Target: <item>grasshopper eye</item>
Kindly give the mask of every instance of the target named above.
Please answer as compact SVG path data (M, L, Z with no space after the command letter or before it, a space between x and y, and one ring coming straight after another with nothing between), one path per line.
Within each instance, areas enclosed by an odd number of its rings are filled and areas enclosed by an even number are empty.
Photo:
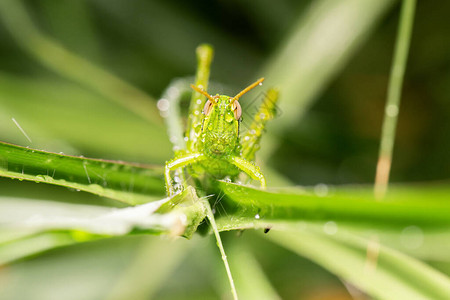
M209 100L207 100L203 109L203 113L206 115L208 115L210 112L213 106L213 103Z
M232 107L234 114L236 120L239 120L240 119L242 114L242 110L240 105L238 101L234 101L232 105Z

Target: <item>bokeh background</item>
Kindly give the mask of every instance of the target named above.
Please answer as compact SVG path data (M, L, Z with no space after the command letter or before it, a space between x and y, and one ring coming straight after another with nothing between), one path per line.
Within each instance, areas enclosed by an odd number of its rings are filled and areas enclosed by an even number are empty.
M244 1L205 1L35 0L31 1L3 1L0 5L0 140L30 147L91 157L150 163L160 165L172 157L171 147L156 108L156 101L173 79L193 75L195 71L195 48L202 43L209 43L216 49L210 79L224 85L224 91L238 91L260 76L266 76L264 88L275 86L280 88L279 116L269 126L258 161L269 170L269 185L371 184L374 180L385 100L399 17L399 1L384 0ZM19 262L0 270L0 294L10 299L138 299L218 298L227 292L220 264L214 241L195 237L195 243L162 241L154 237L125 237L52 250L40 256ZM420 1L417 7L400 111L391 176L391 181L404 183L448 181L450 173L450 28L447 23L450 3L439 1ZM350 299L346 286L329 272L278 247L245 233L248 239L242 249L229 250L236 253L252 250L282 299ZM28 196L77 202L101 201L63 189L0 179L0 191L3 195ZM27 140L11 119L18 121L33 141ZM257 98L258 91L247 98ZM144 259L148 255L161 259ZM141 111L132 108L137 103Z

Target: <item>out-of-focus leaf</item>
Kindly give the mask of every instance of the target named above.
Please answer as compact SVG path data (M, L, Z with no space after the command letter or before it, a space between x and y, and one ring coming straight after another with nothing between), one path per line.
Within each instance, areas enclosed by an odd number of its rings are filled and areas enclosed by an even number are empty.
M3 73L0 76L0 140L47 150L72 154L82 154L91 153L103 158L108 158L145 161L156 163L162 163L171 156L171 148L165 131L162 127L149 123L117 105L96 94L64 80L51 79L46 76L38 79L22 78ZM31 139L31 144L13 122L12 117L16 120ZM157 140L158 147L154 147Z
M239 293L239 297L243 299L281 299L268 279L257 261L250 251L249 247L244 246L239 240L239 243L228 244L231 245L226 248L230 263L230 267L233 272L236 288Z
M0 198L0 260L1 264L38 252L60 246L109 236L126 235L135 232L143 232L157 234L167 234L175 236L183 235L190 238L200 223L205 217L205 212L203 200L198 199L193 188L187 188L186 190L172 197L132 207L120 208L112 208L96 206L70 204L48 201L12 198Z
M26 232L22 231L19 235L24 233L25 237L6 243L0 243L0 265L7 264L22 258L41 253L48 250L77 243L86 241L86 239L77 237L70 232L48 232L32 235L32 231ZM89 235L89 240L94 240L101 237L93 235ZM4 238L4 231L11 229L1 230L0 231L0 238Z
M193 243L185 239L169 239L156 236L133 236L107 239L52 250L39 257L33 257L4 266L0 270L0 298L12 300L31 299L58 299L62 297L69 300L88 299L149 299L160 289L162 284L167 280L186 255L191 255Z
M121 201L130 204L146 203L153 200L160 195L164 195L164 185L161 168L156 168L149 166L119 162L91 159L41 151L0 142L0 176L58 185L68 187Z
M139 245L133 258L118 278L118 279L105 298L107 300L138 299L153 299L155 293L159 290L166 280L172 280L171 275L182 260L190 255L195 243L189 243L186 241L160 241L148 240Z
M57 203L50 201L35 200L15 198L0 199L0 226L9 230L29 230L33 232L39 232L53 230L78 230L101 235L123 235L128 233L135 229L140 230L160 232L170 231L179 221L175 215L166 214L162 215L153 213L163 204L170 199L168 198L132 207L120 208L114 208L64 203Z
M215 61L212 67L212 78L219 81L240 83L249 81L256 67L261 61L261 50L245 42L241 38L222 29L212 16L199 9L198 4L189 4L185 7L177 7L168 2L160 1L136 1L131 5L124 6L120 1L96 0L91 3L95 8L103 12L105 20L110 23L114 31L121 37L125 37L133 45L138 44L143 52L139 61L134 60L133 55L124 58L137 65L146 62L151 66L158 65L158 70L145 71L146 78L153 82L159 82L164 87L172 78L167 78L164 83L161 79L167 76L166 70L176 70L177 74L194 74L195 59L194 52L197 46L202 43L207 43L213 45L215 49L221 49L220 54L215 57ZM124 63L115 59L111 59L113 64ZM161 38L161 28L164 28L164 38ZM130 17L138 22L129 22ZM209 9L217 4L210 3ZM133 36L128 34L133 31Z
M271 127L279 132L296 123L305 111L313 99L320 93L347 62L362 43L367 39L380 18L396 0L369 0L365 1L353 0L336 1L332 0L313 1L309 9L306 9L293 27L291 32L262 70L260 74L266 77L266 84L270 86L277 86L280 90L280 100L279 105L282 115ZM270 151L263 152L268 155Z
M450 281L448 277L419 261L401 253L370 241L358 238L353 235L342 233L338 231L331 236L323 234L320 228L308 226L302 230L279 232L273 232L267 237L275 242L289 249L318 263L339 276L355 285L372 296L382 299L446 299L450 293Z
M104 96L108 99L121 105L150 122L162 125L162 121L159 117L156 107L153 104L153 99L141 91L110 73L69 51L53 40L41 33L34 25L21 1L11 1L7 0L0 3L0 18L4 23L18 43L41 63L63 76L80 83Z

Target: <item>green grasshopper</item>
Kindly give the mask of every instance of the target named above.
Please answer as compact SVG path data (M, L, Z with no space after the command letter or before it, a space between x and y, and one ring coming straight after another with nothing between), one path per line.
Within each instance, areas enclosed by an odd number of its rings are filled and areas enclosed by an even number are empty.
M181 130L177 115L178 111L176 106L181 94L178 89L187 88L183 83L176 83L166 91L164 98L166 105L160 105L170 112L167 116L169 132L171 139L175 146L175 158L165 163L165 177L166 189L168 196L172 196L176 191L173 184L173 180L184 185L186 181L183 171L184 167L192 177L199 178L206 174L215 179L221 179L228 178L234 181L242 171L252 178L259 181L262 189L266 187L266 180L259 167L254 164L255 153L259 148L260 140L267 121L273 118L275 111L275 104L278 98L278 92L274 89L269 90L250 127L246 134L241 139L239 135L240 123L242 119L242 111L239 100L243 95L263 82L264 78L258 80L233 97L219 94L212 96L206 92L209 76L210 65L212 58L212 48L207 45L202 45L197 48L198 66L195 85L189 85L193 89L187 126L184 137L181 142ZM177 172L173 178L171 172ZM167 106L173 106L170 110Z

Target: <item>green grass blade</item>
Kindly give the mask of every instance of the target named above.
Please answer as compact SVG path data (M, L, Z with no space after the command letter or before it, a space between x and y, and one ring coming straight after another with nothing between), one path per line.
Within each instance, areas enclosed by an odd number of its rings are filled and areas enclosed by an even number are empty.
M62 76L79 83L95 91L104 96L108 99L121 105L150 122L162 125L162 121L154 104L154 99L136 88L103 69L93 64L71 52L50 38L41 33L34 24L21 1L8 1L0 1L0 18L20 46L43 65L51 69Z
M62 247L48 252L39 257L31 257L3 267L0 273L0 292L2 299L58 299L63 298L67 300L90 299L111 299L107 296L121 295L121 299L160 299L153 295L161 289L161 284L176 275L171 272L174 267L178 272L178 262L188 255L192 255L191 247L193 243L184 239L162 239L158 236L134 236L113 238L78 244L68 247ZM136 269L136 258L146 259L140 266L140 270ZM135 275L127 280L123 277ZM127 292L132 292L127 296L123 295Z
M379 156L377 166L375 184L375 194L378 199L382 199L386 194L392 160L392 154L394 145L397 120L400 105L401 91L411 37L416 1L414 0L404 0L402 7L393 63L392 63L387 100L385 107L385 113L383 122L381 142L380 143Z
M52 201L34 200L17 198L0 198L0 213L1 227L12 231L17 230L21 236L25 230L33 233L54 230L78 230L97 235L103 235L110 236L127 234L134 230L139 230L153 232L170 232L172 228L176 227L179 221L176 215L164 214L154 214L161 205L169 200L168 198L132 207L118 208L114 208L86 205L64 203L60 203Z
M394 193L383 202L376 201L367 188L364 193L357 191L350 191L336 192L327 196L317 195L313 193L301 192L269 192L225 182L221 182L220 186L232 203L230 208L241 218L227 218L227 222L221 223L229 229L236 229L246 224L251 224L255 222L292 221L313 220L328 221L326 220L349 222L359 224L377 224L381 226L407 226L413 224L418 226L443 227L450 227L450 202L448 198L450 187L444 186L439 193L435 193L432 198L426 193L426 188L411 190L402 194L401 191Z
M0 197L0 264L2 264L56 247L114 236L119 236L137 233L166 234L172 236L183 236L190 238L204 218L206 213L203 201L199 200L191 187L173 197L132 207L118 208L63 203L31 199L9 198Z
M163 285L166 280L172 279L172 275L177 269L182 260L186 259L191 253L192 247L192 243L182 239L167 241L149 239L142 242L138 247L134 256L113 286L109 289L108 296L103 299L108 300L139 299L154 299L157 292Z
M147 161L155 163L162 163L170 157L171 148L166 134L161 126L149 123L103 97L74 83L41 75L40 78L20 77L5 73L0 73L0 140L26 146L30 146L51 151L71 154L90 153L89 156L129 160ZM16 125L12 122L12 118L16 119L32 139L32 144L21 134ZM154 147L156 141L158 141L158 147Z
M135 204L149 202L160 196L164 195L164 182L162 178L162 169L149 166L119 162L70 156L42 151L0 142L0 176L63 186L118 200L130 204Z
M11 243L0 243L0 266L39 253L56 248L66 246L80 242L71 232L46 232L28 236L22 239L18 239ZM90 236L90 240L94 240L94 236Z
M276 300L281 298L277 293L264 272L260 264L252 254L250 249L245 245L244 241L238 241L233 243L228 243L227 251L229 256L230 266L234 272L234 277L236 286L242 299L271 299Z
M376 238L380 244L386 245L403 253L424 261L441 263L450 262L450 231L448 227L438 227L434 228L420 227L415 225L411 225L400 228L396 227L388 228L389 227L362 226L354 224L334 223L326 222L323 226L324 230L329 228L330 224L333 228L350 232L362 238L369 239Z
M337 232L331 237L323 234L320 229L314 230L300 230L293 232L270 232L268 238L293 251L318 263L337 275L355 285L375 298L384 299L446 299L450 293L450 281L448 277L423 263L401 253L378 244L375 258L368 256L370 241L361 239L349 234Z
M238 300L238 297L234 281L228 261L218 229L216 223L215 218L210 206L209 202L205 202L206 211L206 215L210 223L211 227L216 239L216 243L220 251L221 255L226 271L231 290L232 295L234 300Z
M319 95L333 78L338 73L364 41L368 38L373 29L383 15L396 1L392 0L368 0L364 1L354 0L335 1L331 0L312 1L310 9L305 10L304 15L298 18L298 23L293 25L290 33L259 74L266 77L266 86L277 86L280 90L280 101L279 106L284 115L270 126L276 131L281 132L296 123L306 110L315 97ZM264 154L270 155L269 151Z

